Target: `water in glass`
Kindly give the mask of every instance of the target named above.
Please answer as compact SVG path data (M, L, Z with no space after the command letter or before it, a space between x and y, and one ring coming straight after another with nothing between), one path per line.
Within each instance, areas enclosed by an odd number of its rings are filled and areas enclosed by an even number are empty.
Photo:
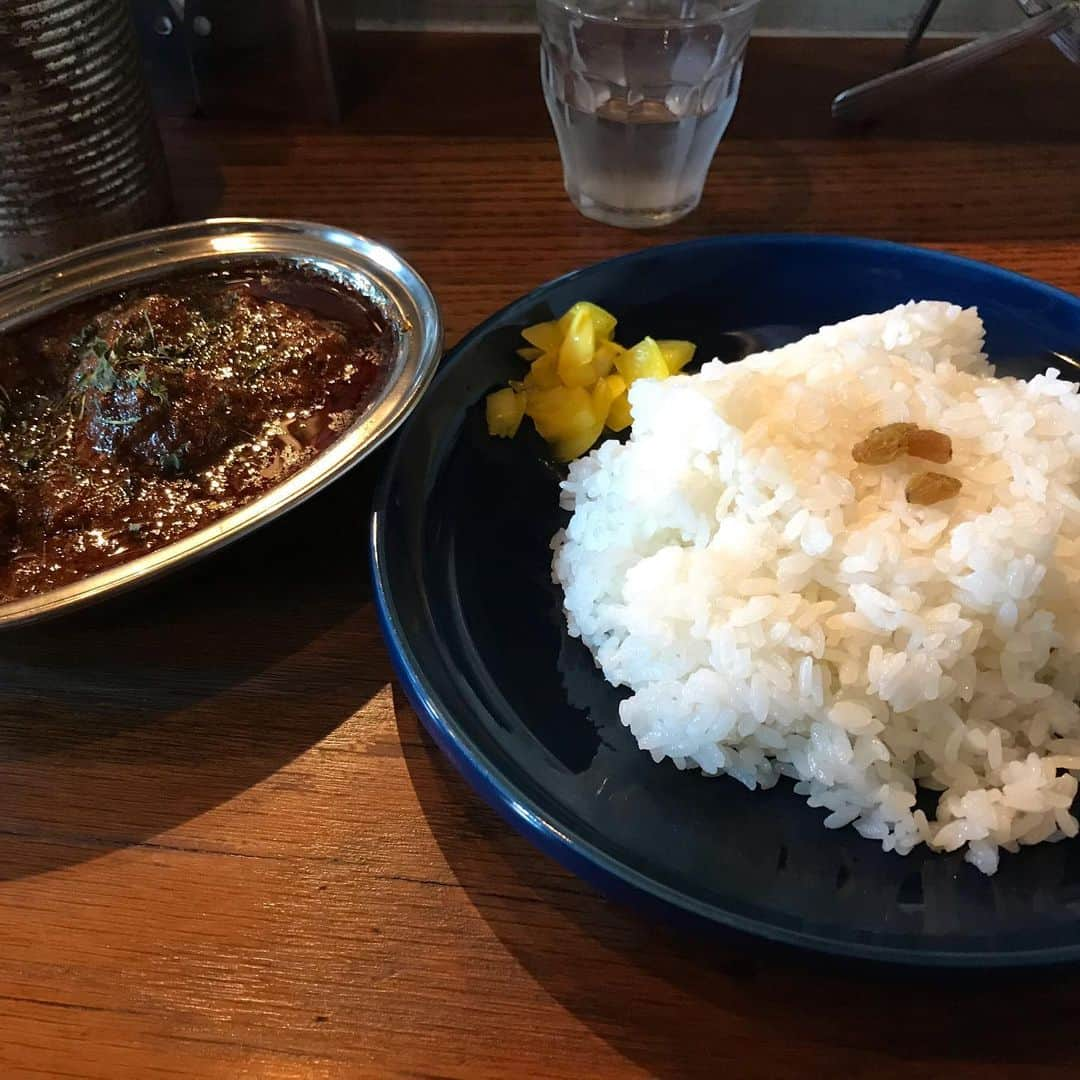
M542 42L541 58L544 95L559 144L567 193L584 215L628 228L658 226L676 220L698 205L708 167L734 110L740 82L743 56L757 1L701 3L649 0L569 4L553 0L538 0Z

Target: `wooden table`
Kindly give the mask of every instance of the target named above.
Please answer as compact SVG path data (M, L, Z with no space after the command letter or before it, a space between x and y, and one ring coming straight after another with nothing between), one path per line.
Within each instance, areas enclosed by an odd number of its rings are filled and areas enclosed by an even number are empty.
M372 611L367 566L367 506L378 457L287 518L183 576L83 615L2 638L0 654L0 1076L416 1076L1043 1076L1080 1068L1080 981L1072 971L984 978L911 975L731 942L704 949L603 900L515 835L473 795L427 739L393 679ZM245 116L165 124L181 211L317 218L383 238L416 264L442 301L449 343L501 304L557 273L649 243L724 231L807 230L870 234L965 252L1080 292L1080 113L1076 74L1049 49L1035 49L937 98L921 115L885 121L860 136L832 132L826 106L834 90L889 65L893 44L755 41L740 114L715 164L703 208L686 222L656 235L624 233L583 220L569 206L537 89L529 39L413 39L350 42L342 67L352 75L350 120L339 130L268 130ZM441 87L456 87L450 106L436 106Z

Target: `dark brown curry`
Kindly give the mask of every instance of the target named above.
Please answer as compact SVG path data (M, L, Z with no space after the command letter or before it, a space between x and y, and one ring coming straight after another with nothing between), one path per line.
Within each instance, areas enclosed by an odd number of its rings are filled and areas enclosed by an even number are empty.
M206 273L133 289L61 312L0 339L0 601L40 593L136 557L192 532L263 494L332 443L370 399L393 346L393 335L371 303L301 270Z

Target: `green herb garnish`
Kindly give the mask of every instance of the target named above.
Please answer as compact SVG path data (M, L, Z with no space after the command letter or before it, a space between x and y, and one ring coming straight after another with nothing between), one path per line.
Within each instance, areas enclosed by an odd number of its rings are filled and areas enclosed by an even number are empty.
M90 373L82 373L77 381L75 393L79 403L72 402L72 409L81 420L85 412L86 395L91 388L105 395L117 389L144 390L164 405L168 405L168 391L161 376L149 374L145 362L147 358L157 359L159 355L152 325L143 311L149 332L150 350L133 351L129 348L120 350L109 346L101 337L83 335L81 342L84 357L91 356L97 359Z
M160 377L155 375L147 379L145 384L147 391L163 405L168 405L168 393L164 382Z
M117 384L118 378L117 372L113 362L116 354L110 350L104 353L99 353L94 349L94 353L98 356L97 364L86 380L93 388L103 393L107 393L113 390Z

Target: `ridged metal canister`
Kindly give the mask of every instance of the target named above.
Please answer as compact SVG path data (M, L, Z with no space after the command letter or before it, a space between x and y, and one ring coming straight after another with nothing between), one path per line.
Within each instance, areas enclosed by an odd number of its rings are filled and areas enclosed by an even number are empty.
M36 259L57 254L114 235L160 223L169 210L168 179L127 0L0 0L0 272L16 269Z

